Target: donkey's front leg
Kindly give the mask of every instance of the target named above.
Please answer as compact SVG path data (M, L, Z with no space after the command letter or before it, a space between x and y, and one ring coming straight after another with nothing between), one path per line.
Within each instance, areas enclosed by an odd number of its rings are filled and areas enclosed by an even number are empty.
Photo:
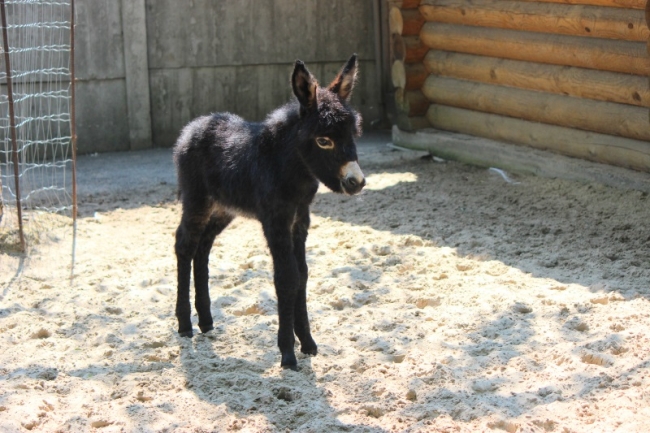
M295 316L294 331L301 343L301 352L305 354L317 355L317 346L311 335L306 302L306 288L308 277L308 267L306 263L306 257L305 244L310 223L309 208L307 206L299 208L296 220L293 229L293 237L294 255L296 259L300 278L296 299L294 312Z
M294 333L294 313L297 293L300 282L300 278L297 263L293 251L293 244L290 227L293 216L289 218L282 218L267 222L263 222L264 233L268 243L273 260L274 270L274 282L278 303L279 324L278 335L278 346L282 355L281 366L296 369L297 361L294 351L295 340Z

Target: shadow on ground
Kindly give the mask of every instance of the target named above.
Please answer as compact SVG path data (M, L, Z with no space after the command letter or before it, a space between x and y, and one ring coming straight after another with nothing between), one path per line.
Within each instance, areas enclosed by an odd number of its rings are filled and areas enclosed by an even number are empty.
M358 226L366 226L400 235L412 234L432 241L437 245L455 248L459 255L499 261L540 278L551 278L566 284L575 283L590 287L596 292L618 291L650 297L650 229L646 223L650 218L650 200L645 193L637 191L621 191L599 185L547 179L532 176L516 177L512 184L493 171L452 162L439 163L421 153L406 152L390 155L390 150L375 147L366 149L366 162L361 148L360 163L368 179L368 186L360 196L349 198L330 193L318 194L311 209L313 214ZM391 176L400 179L375 189L372 183Z

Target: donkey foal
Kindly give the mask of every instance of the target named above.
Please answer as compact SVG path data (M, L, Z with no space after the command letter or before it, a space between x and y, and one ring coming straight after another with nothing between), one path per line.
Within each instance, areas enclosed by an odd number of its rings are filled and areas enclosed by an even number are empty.
M239 214L260 220L272 256L279 317L278 343L283 367L296 368L297 362L294 352L295 334L301 342L301 353L317 355L317 346L311 335L306 304L306 288L308 272L305 256L305 243L310 222L309 207L321 181L334 192L351 195L359 193L366 183L358 164L354 136L361 135L361 117L348 103L357 75L357 57L353 55L328 87L323 89L301 61L296 61L291 78L292 89L296 99L271 113L263 123L248 122L231 113L219 113L195 119L184 128L175 146L174 153L183 216L176 232L175 252L177 257L178 286L176 312L181 336L192 337L190 294L190 273L193 267L195 286L195 304L200 331L205 332L213 329L208 282L208 259L215 237Z

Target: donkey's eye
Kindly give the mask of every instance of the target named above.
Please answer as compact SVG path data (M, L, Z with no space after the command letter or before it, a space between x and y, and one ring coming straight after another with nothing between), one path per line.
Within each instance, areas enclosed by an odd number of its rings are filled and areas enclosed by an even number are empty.
M318 146L324 149L333 149L334 147L334 142L330 139L326 137L316 137L316 142Z

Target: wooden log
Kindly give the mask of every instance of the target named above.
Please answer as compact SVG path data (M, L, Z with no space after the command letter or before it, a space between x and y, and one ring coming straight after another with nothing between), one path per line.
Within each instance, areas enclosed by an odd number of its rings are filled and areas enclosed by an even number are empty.
M506 0L424 0L419 10L427 21L527 31L635 41L646 41L650 35L650 31L645 23L643 10L627 9L526 2Z
M403 29L401 34L407 36L418 36L425 21L424 18L418 9L406 9L402 11Z
M406 91L402 88L396 88L394 94L395 106L397 113L404 113L408 116L410 108L406 99Z
M406 52L406 47L402 36L397 34L391 34L391 46L390 50L391 56L391 65L395 61L399 60L400 61L405 62Z
M395 103L398 110L410 117L419 116L424 116L428 109L430 102L420 90L412 91L407 91L403 89L396 89L395 94Z
M421 2L421 0L403 0L402 3L401 8L404 9L413 9L418 8Z
M403 32L403 19L401 10L397 7L392 7L389 12L389 30L390 34L396 34L401 35Z
M406 82L404 87L407 91L412 90L417 90L421 89L425 81L428 76L428 72L423 64L405 64Z
M646 171L650 171L650 145L645 142L583 131L562 127L531 122L507 117L451 107L437 106L431 105L427 115L434 126L442 129L470 134L515 143L524 144L544 150L550 150L570 156Z
M430 75L427 79L422 90L425 95L432 103L503 115L533 121L642 140L650 140L650 128L648 124L649 108L570 97L547 93L493 85Z
M599 6L634 9L643 9L645 5L646 0L520 0L522 1L533 2L556 3L576 5L584 5Z
M395 61L391 68L391 78L395 88L403 88L407 90L419 90L422 86L428 74L423 64L410 64L406 65L400 61Z
M404 36L403 39L405 46L405 56L404 63L421 63L429 49L429 47L425 45L419 36Z
M425 58L424 65L430 74L480 82L567 95L577 97L646 107L650 107L650 88L647 77L636 75L546 64L534 63L434 50L430 50Z
M586 184L600 184L623 190L635 190L650 193L650 176L645 172L639 172L619 167L597 163L517 144L513 144L486 138L429 128L413 132L402 131L396 126L392 127L392 142L400 147L429 152L430 154L483 167L497 167L512 173L537 176L554 179L564 179ZM607 135L597 145L610 141ZM586 137L592 141L594 137ZM559 137L565 136L560 132Z
M392 63L391 70L391 78L394 88L404 88L406 84L406 75L404 63L398 60Z
M426 23L423 27L420 36L424 44L433 49L459 52L526 61L579 67L640 75L650 75L650 57L648 57L644 43L548 34L476 27L439 23Z
M397 117L396 122L397 127L404 131L414 131L430 127L430 124L426 116L418 116L410 117L404 113L400 113Z
M549 150L569 156L650 172L650 143L631 139L534 122L459 108L436 105L431 105L427 113L427 117L433 127L446 130L513 143L521 144L544 150Z

